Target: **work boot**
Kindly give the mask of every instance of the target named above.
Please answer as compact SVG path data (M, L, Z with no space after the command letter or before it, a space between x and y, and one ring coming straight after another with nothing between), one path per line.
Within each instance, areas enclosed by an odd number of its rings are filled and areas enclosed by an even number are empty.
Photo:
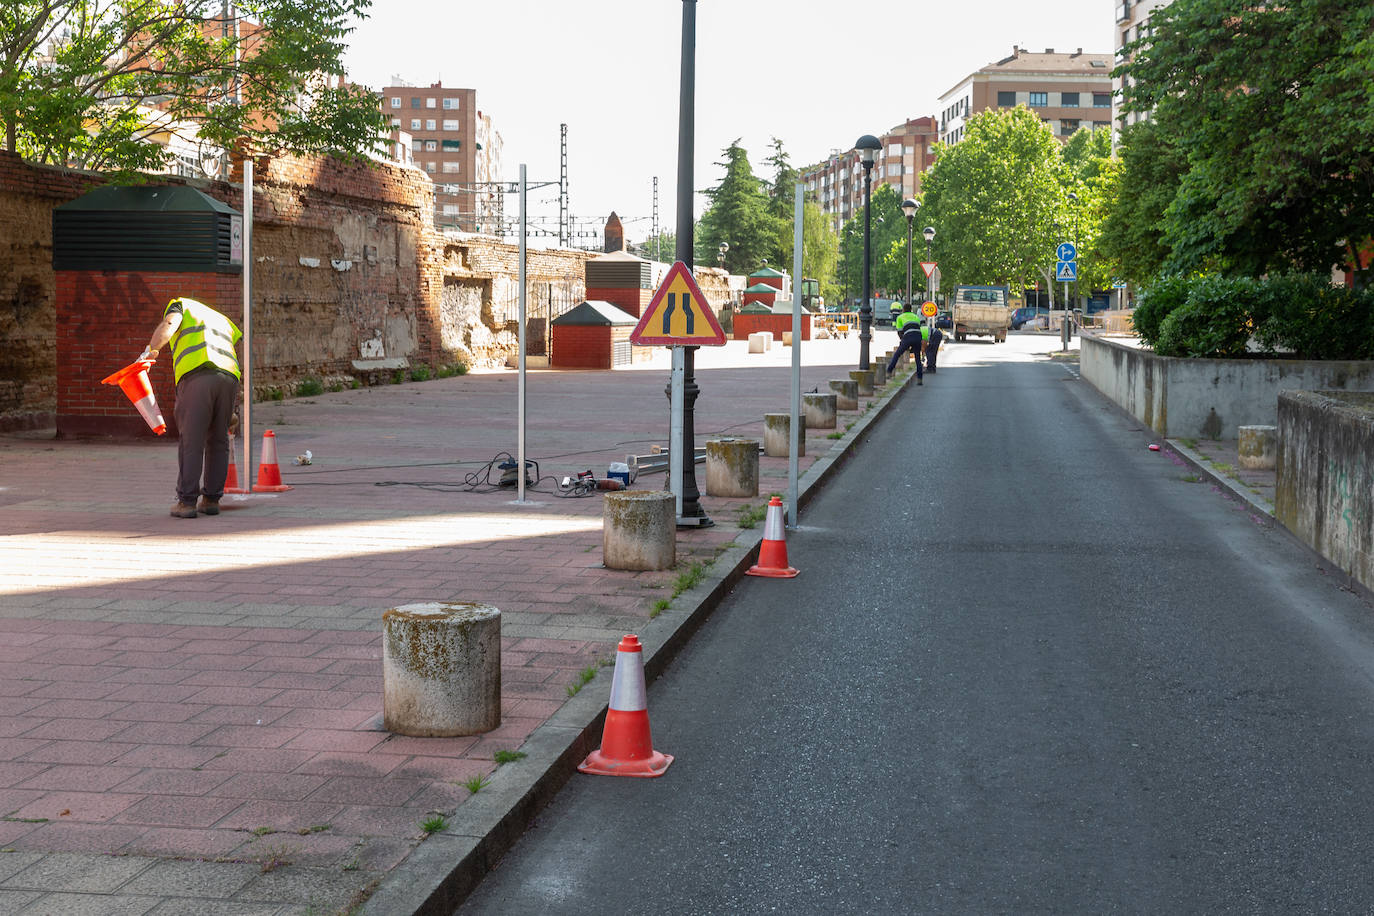
M219 500L203 496L199 499L197 510L202 514L210 516L214 516L220 514Z
M194 505L188 504L179 501L172 506L170 513L171 517L182 518L195 518L197 515L197 511Z
M923 385L923 379L919 378L918 378L917 383L918 387Z

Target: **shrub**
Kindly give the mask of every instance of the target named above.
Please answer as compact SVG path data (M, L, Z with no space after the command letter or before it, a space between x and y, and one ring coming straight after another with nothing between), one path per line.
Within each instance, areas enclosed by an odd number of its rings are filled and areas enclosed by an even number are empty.
M1133 326L1147 344L1157 346L1161 324L1168 315L1186 302L1191 281L1184 276L1173 275L1158 278L1143 291L1132 315Z
M1256 299L1256 281L1246 278L1205 277L1192 280L1186 301L1169 312L1161 321L1155 346L1156 352L1163 356L1232 358L1245 355L1253 330L1252 307Z
M300 381L297 386L296 391L297 396L306 397L319 395L323 393L324 387L321 381L311 376Z
M410 374L411 380L415 382L421 382L426 381L430 378L431 372L429 367L425 365L417 365L412 370Z
M1272 277L1262 285L1264 302L1262 319L1256 321L1256 336L1265 349L1291 351L1301 359L1374 359L1374 292L1332 286L1324 275L1295 275Z

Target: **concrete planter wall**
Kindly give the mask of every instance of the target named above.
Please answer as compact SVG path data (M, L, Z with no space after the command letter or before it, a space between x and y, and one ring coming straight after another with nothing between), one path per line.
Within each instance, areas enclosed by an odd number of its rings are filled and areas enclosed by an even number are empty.
M1163 436L1217 439L1236 439L1239 425L1276 425L1279 391L1329 389L1353 391L1374 391L1374 361L1321 361L1266 359L1223 360L1161 357L1153 353L1099 337L1086 336L1081 339L1080 371L1083 378L1140 421Z
M1374 455L1374 393L1304 392L1283 392L1278 399L1278 443L1275 516L1290 532L1368 588L1374 588L1374 473L1368 456Z

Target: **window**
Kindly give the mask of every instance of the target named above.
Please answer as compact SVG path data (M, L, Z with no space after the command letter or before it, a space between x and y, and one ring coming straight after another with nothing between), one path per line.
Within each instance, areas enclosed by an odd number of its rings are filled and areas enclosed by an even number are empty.
M436 163L432 161L425 163L425 170L429 173L436 173Z
M460 99L456 97L446 97L443 101L443 108L450 110L458 110L460 106Z
M391 118L391 126L395 128L399 128L403 125L401 119L397 118Z
M426 107L431 109L436 107L436 98L430 97L426 99Z
M456 119L445 119L442 123L442 127L444 131L460 131L460 122Z
M1033 108L1036 107L1047 107L1048 103L1048 93L1043 91L1038 92L1033 91L1029 93L1029 106Z
M997 95L997 105L1000 107L1014 107L1016 104L1016 93L1013 91L999 91Z
M448 216L457 216L459 213L459 205L455 204L443 204L442 211L443 215Z
M410 108L422 108L422 99L419 97L411 97L410 102Z
M438 147L437 141L431 139L425 141L424 149L427 151L436 151Z
M1070 107L1074 108L1079 107L1079 103L1080 93L1076 92L1063 92L1061 95L1061 107Z
M903 151L902 145L899 143L889 144L887 151L887 156L901 156Z
M441 149L445 151L457 151L461 150L461 141L454 139L445 139L441 141Z
M1078 119L1062 119L1060 123L1060 135L1067 136L1072 134L1079 128L1080 122Z
M390 107L395 108L401 108L401 101L402 101L400 97L390 97Z
M442 163L442 171L447 174L456 174L460 172L461 164L458 162L446 161Z
M427 119L425 122L425 130L433 131L437 129L437 123L435 119Z
M902 173L902 166L899 164L891 164L887 166L887 172L888 176L900 176Z
M410 124L410 129L413 131L421 129L422 123L420 119L411 119Z
M1110 93L1101 93L1093 92L1093 107L1098 108L1112 108L1112 97Z

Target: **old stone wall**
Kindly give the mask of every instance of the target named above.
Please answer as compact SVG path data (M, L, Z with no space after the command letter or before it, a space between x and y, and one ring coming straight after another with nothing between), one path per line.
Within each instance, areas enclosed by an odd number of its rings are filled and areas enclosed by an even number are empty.
M476 236L446 237L433 228L432 183L418 170L382 163L345 164L335 160L261 157L255 160L252 250L252 365L255 393L274 387L288 391L305 378L389 378L398 369L463 362L471 366L500 366L516 348L518 247ZM104 175L36 166L0 151L0 430L52 426L56 409L56 289L52 261L52 209L105 182ZM531 319L545 322L580 301L585 286L583 265L591 253L541 250L527 252L527 310ZM192 185L242 212L241 169L230 183L149 176L152 183Z

